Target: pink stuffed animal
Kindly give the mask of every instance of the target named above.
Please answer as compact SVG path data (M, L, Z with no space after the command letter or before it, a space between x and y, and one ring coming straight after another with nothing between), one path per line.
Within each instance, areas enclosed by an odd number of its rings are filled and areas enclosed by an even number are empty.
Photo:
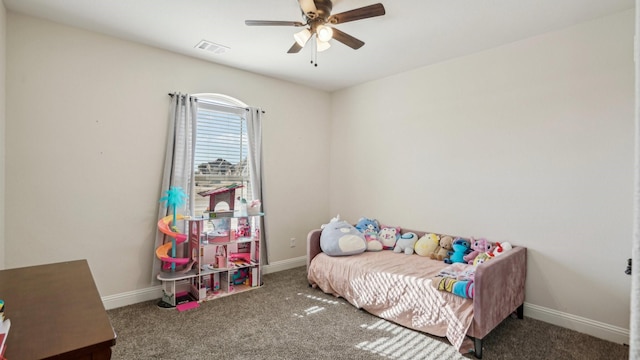
M473 264L475 259L479 254L484 253L490 253L493 247L490 242L483 238L477 239L471 238L471 246L472 252L471 252L463 257L463 260L469 264Z

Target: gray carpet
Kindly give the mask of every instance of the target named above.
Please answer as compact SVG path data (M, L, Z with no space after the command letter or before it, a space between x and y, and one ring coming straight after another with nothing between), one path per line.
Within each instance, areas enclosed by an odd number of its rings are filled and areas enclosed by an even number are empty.
M265 275L263 288L202 303L198 308L182 312L172 309L157 308L155 300L107 311L117 335L117 342L113 349L113 359L235 359L241 360L260 359L463 359L475 358L469 354L461 354L444 339L423 334L400 327L357 309L343 300L308 287L304 267ZM609 359L628 359L629 348L525 317L523 320L508 318L485 338L483 359ZM473 346L470 341L465 348Z

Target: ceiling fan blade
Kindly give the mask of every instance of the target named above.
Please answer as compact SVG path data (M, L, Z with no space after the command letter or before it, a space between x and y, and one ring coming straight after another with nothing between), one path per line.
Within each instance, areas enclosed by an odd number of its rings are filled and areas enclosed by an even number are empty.
M353 49L358 49L361 47L365 44L364 42L354 37L343 32L336 28L333 28L333 39L334 39L352 48Z
M352 21L385 15L386 12L384 6L380 3L371 5L336 14L329 17L328 21L333 24L339 24Z
M304 47L300 46L297 42L294 42L294 43L290 49L289 49L287 53L297 53Z
M298 0L299 2L300 7L304 14L310 17L311 18L315 18L317 15L317 8L316 8L314 0Z
M301 22L293 21L280 21L260 20L245 20L245 24L248 26L292 26L299 27L304 26L306 25Z

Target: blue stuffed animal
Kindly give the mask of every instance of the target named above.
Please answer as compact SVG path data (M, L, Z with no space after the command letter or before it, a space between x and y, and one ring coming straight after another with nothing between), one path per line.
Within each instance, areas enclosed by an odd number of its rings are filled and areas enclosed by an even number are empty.
M463 257L471 251L470 246L470 241L460 238L456 238L452 245L453 251L448 251L448 258L444 258L444 262L448 264L457 263L466 263Z
M379 224L377 220L363 217L359 219L358 223L355 226L355 228L365 235L363 236L367 242L367 251L379 251L383 249L383 243L379 240L378 235L380 228Z

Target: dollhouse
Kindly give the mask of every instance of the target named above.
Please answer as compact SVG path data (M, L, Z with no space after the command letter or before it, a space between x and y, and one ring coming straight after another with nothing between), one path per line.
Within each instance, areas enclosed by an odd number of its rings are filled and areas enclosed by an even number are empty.
M236 198L236 190L243 185L233 184L227 186L201 192L198 194L209 198L209 208L202 216L183 217L187 234L178 234L174 236L185 237L184 246L188 247L184 252L189 255L188 261L181 261L185 267L172 271L162 271L156 276L162 283L162 298L158 306L173 307L188 303L205 301L253 289L261 286L260 245L260 221L264 214L254 208L249 211L245 200ZM174 259L160 258L165 262ZM207 221L209 226L205 227Z

